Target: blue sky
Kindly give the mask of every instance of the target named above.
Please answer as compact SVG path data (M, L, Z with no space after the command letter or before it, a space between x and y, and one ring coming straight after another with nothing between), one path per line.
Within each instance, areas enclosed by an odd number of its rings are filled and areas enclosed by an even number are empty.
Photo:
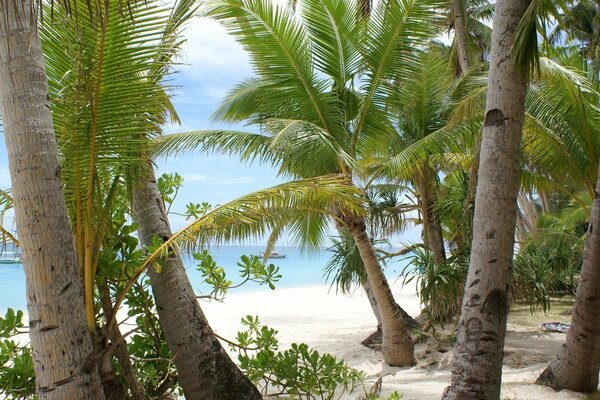
M175 87L173 101L182 122L182 126L170 126L165 129L167 133L216 128L232 128L227 125L211 122L210 116L227 93L235 84L245 78L252 76L253 72L247 55L240 45L217 23L209 19L197 17L187 27L184 34L187 40L170 83ZM256 164L250 165L241 163L237 158L219 154L206 154L197 152L178 156L167 160L161 159L157 160L157 174L177 172L184 177L184 187L181 191L171 211L182 212L188 202L207 202L213 205L220 204L255 190L269 187L282 182L276 175L276 171L269 166ZM2 134L0 137L0 188L10 188L7 157ZM393 241L418 241L418 230L413 229L401 238ZM172 228L179 229L185 225L185 219L176 215L171 215ZM246 129L237 125L236 129Z

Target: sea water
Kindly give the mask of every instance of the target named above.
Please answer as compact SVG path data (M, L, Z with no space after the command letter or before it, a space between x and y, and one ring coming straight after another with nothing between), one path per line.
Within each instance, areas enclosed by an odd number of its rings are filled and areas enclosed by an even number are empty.
M286 288L328 284L323 270L333 254L325 249L320 251L302 252L300 248L294 247L276 247L276 253L285 254L286 258L271 259L266 262L270 264L274 264L279 267L279 272L282 276L280 280L275 283L276 288ZM21 264L0 264L0 313L4 314L8 308L21 309L26 310L25 281L25 275ZM223 246L210 248L210 253L219 266L223 267L227 275L227 279L232 281L233 286L242 280L239 276L239 268L237 264L240 260L241 255L259 255L265 248L260 246ZM197 268L198 261L194 260L190 255L184 258L188 275L195 291L201 295L210 293L210 287L206 284ZM386 273L389 280L397 279L408 261L403 258L387 264ZM271 290L265 285L250 282L239 288L230 290L229 293L238 293L262 290ZM398 250L390 247L386 251L393 251Z

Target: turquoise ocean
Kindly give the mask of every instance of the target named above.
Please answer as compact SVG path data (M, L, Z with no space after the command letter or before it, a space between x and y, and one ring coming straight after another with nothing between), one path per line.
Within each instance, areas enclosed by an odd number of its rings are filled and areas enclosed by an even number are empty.
M331 257L331 253L325 249L319 252L303 253L298 247L276 247L275 252L286 255L285 258L268 260L268 262L279 266L282 277L276 284L276 288L289 288L328 284L324 275L323 269ZM0 313L4 314L8 308L21 309L26 310L25 279L24 271L21 264L0 264ZM229 280L232 280L234 285L240 281L238 264L241 255L259 255L265 248L260 246L222 246L210 248L210 253L218 264L225 269ZM188 275L196 292L200 294L207 294L210 290L209 286L204 283L201 274L196 268L196 261L189 257L185 257L186 266ZM402 259L387 263L386 274L390 280L397 279L409 260ZM240 288L231 290L230 293L244 293L261 290L269 290L268 287L250 282ZM385 251L396 251L395 247L388 247ZM3 258L11 258L8 256L3 254Z

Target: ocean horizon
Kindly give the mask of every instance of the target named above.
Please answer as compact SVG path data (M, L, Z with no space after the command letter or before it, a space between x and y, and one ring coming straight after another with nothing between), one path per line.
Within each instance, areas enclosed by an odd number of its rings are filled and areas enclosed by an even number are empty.
M275 283L276 288L290 288L330 284L326 279L323 270L331 257L332 253L325 248L315 252L303 252L299 247L283 246L277 246L275 251L280 254L286 254L285 258L270 259L266 264L274 264L279 267L279 272L282 276L280 280ZM0 313L4 314L8 308L26 310L25 275L21 264L0 264ZM233 286L240 282L238 263L242 255L260 255L265 246L251 245L230 245L208 248L210 253L219 266L223 267L227 275L227 279L232 281ZM185 255L184 260L187 272L193 287L197 294L204 295L210 293L211 287L203 281L201 274L196 267L198 262L190 255ZM388 279L393 280L399 277L402 270L409 262L404 256L399 259L388 262L385 272ZM253 292L263 290L270 290L268 286L248 281L243 287L229 290L228 294ZM396 251L400 249L393 246L383 247L387 251Z

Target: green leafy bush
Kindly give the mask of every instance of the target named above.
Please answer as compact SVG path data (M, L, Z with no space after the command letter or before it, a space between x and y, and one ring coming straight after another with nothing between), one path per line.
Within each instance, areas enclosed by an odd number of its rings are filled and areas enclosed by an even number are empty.
M283 351L279 351L279 344L276 336L277 331L261 324L258 317L249 315L242 319L242 324L246 327L245 331L238 332L237 339L239 345L233 346L239 353L238 357L242 371L254 382L264 395L288 395L295 399L319 399L328 400L341 393L350 393L359 387L364 387L365 374L358 370L351 368L330 354L322 354L304 344L292 344L290 349Z
M9 308L4 317L0 317L0 396L5 399L9 400L30 399L36 399L35 392L35 376L31 354L31 350L29 346L23 346L19 344L11 338L20 333L24 325L22 321L23 313L21 310L15 311Z
M237 264L239 268L239 275L242 281L234 285L232 281L228 279L225 271L223 267L219 266L207 250L192 255L199 263L197 267L205 282L210 285L213 289L209 297L220 299L224 297L229 289L237 288L249 282L254 282L260 285L267 285L272 290L276 289L274 284L282 277L279 273L279 268L273 264L264 264L258 256L252 256L242 255L239 262Z
M431 251L416 248L410 262L401 273L405 276L403 284L407 284L416 278L417 292L423 307L423 313L430 322L448 322L459 314L467 271L468 267L462 258L454 256L439 265L435 265Z

